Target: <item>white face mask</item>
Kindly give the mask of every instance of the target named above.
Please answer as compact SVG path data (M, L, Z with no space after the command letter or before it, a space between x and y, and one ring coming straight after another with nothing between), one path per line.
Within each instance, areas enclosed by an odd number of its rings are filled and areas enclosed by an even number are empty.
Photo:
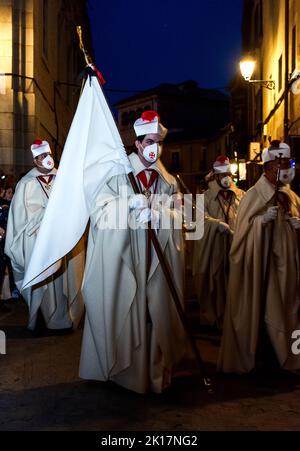
M154 143L154 144L147 146L143 149L143 156L147 162L153 163L156 162L161 155L162 151L162 147L157 143Z
M220 181L221 186L226 189L227 189L231 186L232 182L232 178L229 176L225 176L227 177L223 177Z
M49 155L42 160L42 165L45 169L52 170L54 167L54 161L52 157L50 156L52 155Z
M280 170L280 174L279 179L283 184L290 184L294 178L295 176L295 170L294 168L290 168L288 169L284 169Z

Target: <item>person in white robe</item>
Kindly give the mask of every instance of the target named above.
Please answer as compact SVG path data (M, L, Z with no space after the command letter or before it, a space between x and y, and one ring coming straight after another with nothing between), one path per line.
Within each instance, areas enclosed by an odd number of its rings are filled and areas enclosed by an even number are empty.
M25 272L28 265L41 222L42 221L57 171L54 167L54 161L51 154L51 149L47 141L37 140L31 145L34 167L18 183L10 208L8 220L5 247L5 252L11 260L15 282L19 290L21 290ZM35 330L37 323L38 312L41 311L47 329L68 329L77 327L82 316L84 307L80 290L83 277L85 254L82 240L70 254L65 257L60 271L43 282L35 286L28 288L21 293L27 304L29 312L28 329ZM53 230L54 235L60 231Z
M103 381L112 381L126 388L139 393L150 391L159 393L169 386L176 365L184 355L186 344L186 336L180 321L158 259L153 247L147 253L147 223L152 220L152 225L155 229L165 257L171 267L178 292L183 302L184 256L182 229L172 227L181 212L159 201L155 203L154 194L164 194L168 199L177 192L177 184L175 178L169 174L159 159L162 151L162 143L167 131L162 125L156 112L147 111L135 122L134 127L137 137L135 144L138 153L132 153L129 158L137 182L143 194L135 195L126 174L112 177L98 194L90 220L90 230L83 290L86 312L79 374L81 378ZM113 216L116 211L120 212L117 220L125 222L122 227L107 227L108 218ZM163 228L164 219L171 218L172 226Z
M290 149L287 144L274 141L269 148L264 150L262 157L264 165L264 173L258 181L246 194L240 204L237 216L236 225L230 256L230 271L227 302L224 323L224 330L218 362L218 370L227 373L247 373L258 366L264 365L271 369L277 367L287 370L300 370L300 354L293 351L294 333L300 330L299 261L300 205L300 199L291 189L289 185L293 178L294 171L290 162ZM275 358L269 359L273 352Z
M225 309L228 277L229 255L232 238L235 226L235 222L238 206L245 192L237 188L233 181L229 159L226 156L222 155L215 160L212 171L209 175L208 189L204 194L204 207L205 211L204 234L202 239L193 242L193 281L200 307L200 323L203 325L222 327L223 318Z

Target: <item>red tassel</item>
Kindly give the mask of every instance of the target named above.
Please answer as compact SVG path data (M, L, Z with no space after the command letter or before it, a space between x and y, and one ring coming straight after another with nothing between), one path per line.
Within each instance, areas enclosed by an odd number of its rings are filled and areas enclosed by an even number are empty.
M143 121L151 122L156 118L160 119L160 118L157 112L149 110L150 111L147 111L143 112L141 117Z
M105 83L106 83L106 81L103 76L102 74L95 65L93 65L93 69L97 76L102 87Z

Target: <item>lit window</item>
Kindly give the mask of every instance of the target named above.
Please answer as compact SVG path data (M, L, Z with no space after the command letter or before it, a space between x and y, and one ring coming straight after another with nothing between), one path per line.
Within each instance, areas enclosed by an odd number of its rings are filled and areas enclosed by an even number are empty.
M43 54L47 59L48 57L48 0L43 0L43 44Z
M278 92L280 92L282 88L282 55L281 55L278 62Z
M292 53L291 58L292 56L291 67L291 72L294 72L296 68L296 33L296 26L294 26L292 32Z

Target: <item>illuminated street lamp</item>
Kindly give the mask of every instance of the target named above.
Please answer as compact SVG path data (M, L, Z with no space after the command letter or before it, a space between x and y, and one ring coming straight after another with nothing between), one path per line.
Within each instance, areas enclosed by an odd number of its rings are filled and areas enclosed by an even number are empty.
M231 163L230 166L230 170L232 174L233 175L237 175L238 167L238 165L236 161L235 161Z
M240 67L241 73L243 77L246 81L250 81L252 76L254 72L255 66L255 61L251 60L242 60L240 63Z
M246 161L244 160L240 160L239 163L239 167L238 171L239 175L239 180L242 181L247 180L247 168Z
M250 83L260 84L261 86L271 90L275 89L275 81L273 80L251 80L251 78L254 72L255 66L255 61L250 59L245 59L240 62L240 67L241 73L244 79Z

